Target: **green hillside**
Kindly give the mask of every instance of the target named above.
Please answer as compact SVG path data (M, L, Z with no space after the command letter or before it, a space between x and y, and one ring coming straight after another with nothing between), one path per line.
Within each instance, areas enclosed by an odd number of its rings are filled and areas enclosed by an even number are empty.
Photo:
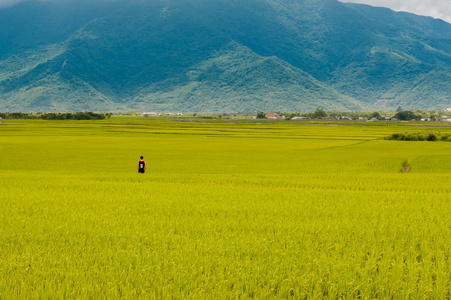
M264 110L307 111L317 107L340 110L413 108L442 109L451 106L451 88L448 83L451 76L451 25L443 21L364 5L346 4L333 0L252 0L122 1L25 2L12 7L0 9L0 42L6 46L0 48L0 111L51 111L106 110L117 111L134 109L158 111L176 110L185 111L219 111Z

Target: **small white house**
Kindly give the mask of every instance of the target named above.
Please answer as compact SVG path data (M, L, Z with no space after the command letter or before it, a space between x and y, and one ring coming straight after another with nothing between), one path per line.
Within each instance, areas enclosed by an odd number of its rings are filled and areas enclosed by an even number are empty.
M142 113L143 118L144 117L157 116L159 115L159 114L155 112L146 112Z
M451 108L449 108L444 111L446 111L451 112Z

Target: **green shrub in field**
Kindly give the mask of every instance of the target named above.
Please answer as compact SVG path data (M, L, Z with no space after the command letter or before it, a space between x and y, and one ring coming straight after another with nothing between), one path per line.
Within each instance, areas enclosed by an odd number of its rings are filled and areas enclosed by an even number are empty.
M419 141L419 137L418 134L412 133L408 133L407 135L406 133L405 140L408 141Z
M395 133L387 137L388 140L402 140L401 138L401 134L397 133Z
M386 137L387 140L410 141L433 141L431 142L438 141L451 141L451 136L450 134L430 133L424 133L418 132L416 133L396 133L389 135L391 136Z
M426 141L428 137L428 134L426 133L418 133L418 140L421 141Z
M436 134L430 133L427 138L428 141L437 141L438 139Z
M440 140L440 141L444 141L451 142L451 134L444 134L439 136Z

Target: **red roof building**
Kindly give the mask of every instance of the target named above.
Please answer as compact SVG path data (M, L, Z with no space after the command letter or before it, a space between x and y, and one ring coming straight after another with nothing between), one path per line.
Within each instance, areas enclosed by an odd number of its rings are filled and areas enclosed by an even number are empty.
M279 115L275 113L271 112L267 114L264 116L268 119L280 119L283 118Z

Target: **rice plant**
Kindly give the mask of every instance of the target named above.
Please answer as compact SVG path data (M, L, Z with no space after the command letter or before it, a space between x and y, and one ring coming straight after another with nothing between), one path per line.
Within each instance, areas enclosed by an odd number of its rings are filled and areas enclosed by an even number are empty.
M0 298L167 298L210 299L259 298L330 299L417 298L449 299L451 290L450 245L451 143L404 143L383 139L397 128L377 126L346 126L239 123L212 121L184 123L158 119L139 119L114 117L109 120L93 121L5 121L0 127ZM407 157L414 168L404 175L399 172L400 163ZM136 167L141 154L148 163L145 175L137 173ZM451 128L441 128L442 133L451 134ZM415 127L406 130L416 132L426 129Z

